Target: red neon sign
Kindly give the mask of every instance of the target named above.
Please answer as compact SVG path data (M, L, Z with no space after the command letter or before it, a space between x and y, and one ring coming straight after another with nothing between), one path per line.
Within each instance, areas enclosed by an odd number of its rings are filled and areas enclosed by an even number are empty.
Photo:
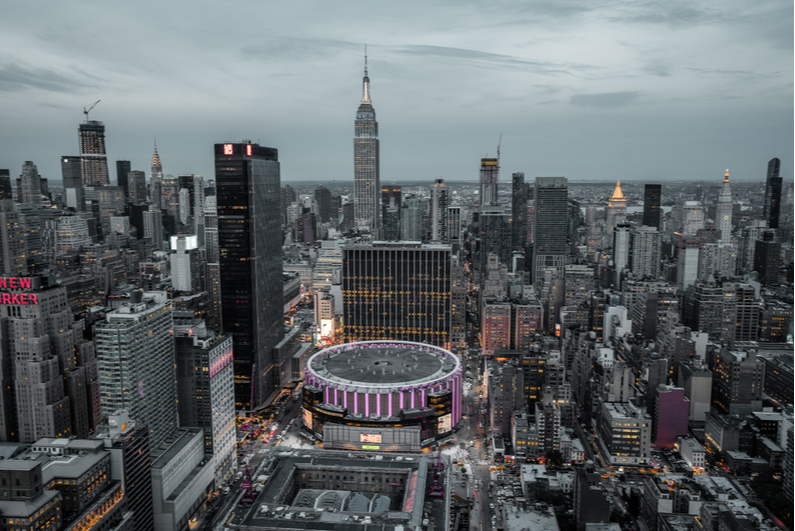
M250 145L246 145L246 155L248 156L252 156L252 146L249 144Z
M226 155L233 155L233 150L234 148L233 144L224 144L223 149L223 154Z
M26 305L31 304L38 305L37 294L29 293L14 293L2 292L0 295L0 304ZM0 277L0 288L15 289L31 289L31 278L27 277Z

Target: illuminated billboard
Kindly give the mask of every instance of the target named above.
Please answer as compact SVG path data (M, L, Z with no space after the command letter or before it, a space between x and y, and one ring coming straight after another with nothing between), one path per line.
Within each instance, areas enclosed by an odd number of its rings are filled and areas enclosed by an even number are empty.
M303 412L303 420L304 426L310 430L314 429L313 428L312 412L308 409L304 409Z
M382 434L360 434L360 442L365 443L382 443Z
M438 433L440 434L449 432L452 428L452 414L448 412L448 414L441 416L438 421Z

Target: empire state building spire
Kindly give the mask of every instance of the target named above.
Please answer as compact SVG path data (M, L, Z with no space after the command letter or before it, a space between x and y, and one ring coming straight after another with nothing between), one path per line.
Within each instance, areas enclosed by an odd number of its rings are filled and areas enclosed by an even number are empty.
M371 103L370 97L369 86L370 81L368 76L367 61L367 51L365 45L364 67L363 88L363 92L362 103Z

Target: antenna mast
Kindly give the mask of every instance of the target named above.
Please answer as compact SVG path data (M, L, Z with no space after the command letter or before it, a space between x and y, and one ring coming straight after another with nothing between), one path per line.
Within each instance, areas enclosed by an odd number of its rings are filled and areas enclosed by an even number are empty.
M497 149L497 161L499 167L500 152L502 135L503 134L501 131L499 138Z

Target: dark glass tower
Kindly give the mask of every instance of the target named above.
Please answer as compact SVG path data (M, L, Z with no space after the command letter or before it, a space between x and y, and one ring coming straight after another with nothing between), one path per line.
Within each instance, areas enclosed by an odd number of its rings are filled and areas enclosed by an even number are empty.
M782 185L782 179L779 175L780 169L780 159L774 158L769 161L767 175L764 204L764 219L767 223L768 229L779 229L780 208Z
M646 184L644 190L643 225L653 227L659 230L660 226L661 204L661 184Z
M527 238L527 190L525 186L525 175L521 172L517 172L512 174L512 243L511 247L514 252L520 252L524 250Z
M10 177L10 170L6 169L0 169L0 200L7 199L13 199L13 194Z
M129 197L128 174L131 170L131 162L127 160L117 160L116 163L117 185L123 188L125 197Z
M63 185L64 188L77 188L82 187L82 164L81 157L77 156L61 156L61 162Z
M542 271L546 268L552 268L560 272L564 270L568 246L567 242L568 198L568 185L566 177L537 177L535 184L535 213L534 236L533 273L533 282L537 282L542 276Z
M251 396L254 395L254 408L265 405L280 385L273 369L273 349L284 336L283 315L282 244L280 226L280 169L277 150L249 143L228 143L214 145L217 203L218 237L221 295L222 325L225 332L232 335L234 343L235 399L237 406L249 409ZM252 393L252 375L256 388Z
M105 125L101 122L92 120L79 125L79 143L82 171L82 175L83 185L91 187L98 186L109 186L109 177L105 147Z
M363 96L357 112L355 123L354 152L354 190L355 218L356 222L364 221L368 223L374 234L380 226L380 206L378 200L378 195L381 189L380 184L380 147L378 135L378 125L375 112L370 99L369 80L365 55L365 68L363 80Z

